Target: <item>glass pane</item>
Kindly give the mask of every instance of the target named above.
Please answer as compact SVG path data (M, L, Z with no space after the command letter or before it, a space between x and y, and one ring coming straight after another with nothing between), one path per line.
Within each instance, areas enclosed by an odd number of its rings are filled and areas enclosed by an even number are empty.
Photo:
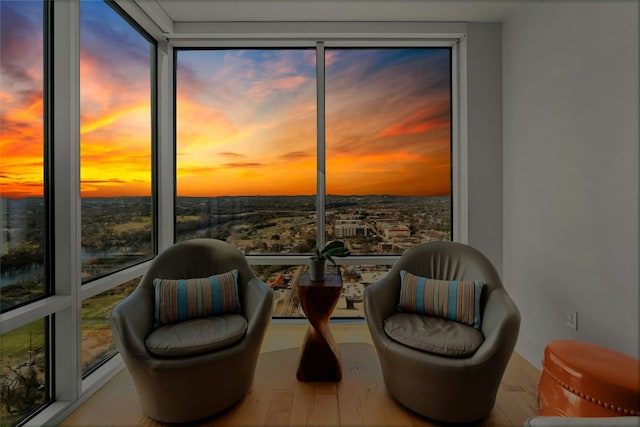
M41 319L1 335L0 336L0 385L0 426L10 426L15 425L48 402L47 381L47 370L46 319Z
M270 286L274 290L273 317L297 318L303 318L305 315L300 305L297 293L297 286L301 275L308 272L308 265L254 265L252 267L258 277ZM364 318L363 299L364 290L369 285L383 278L392 266L386 265L349 265L339 268L343 283L343 287L340 297L332 314L332 318ZM333 266L327 265L327 273L337 274L338 270Z
M316 104L315 49L274 50L179 50L177 57L177 175L176 232L178 241L199 237L213 237L231 242L247 254L278 254L311 252L315 241L316 137Z
M258 277L270 286L274 291L274 296L272 316L277 317L304 317L300 305L296 292L297 279L298 279L303 270L303 266L295 265L254 265L252 267Z
M451 239L451 54L449 48L422 48L406 49L391 48L387 49L326 49L326 157L327 207L326 218L327 240L344 239L354 255L385 254L399 254L419 242L438 239Z
M152 80L151 65L154 46L122 17L103 1L82 1L80 7L81 23L80 46L81 147L82 247L82 276L84 282L153 257L152 150L152 111L151 94Z
M44 45L43 36L44 20L43 3L36 1L0 1L0 98L2 106L0 114L0 229L2 235L0 241L0 312L45 294L45 230L46 216L44 198L44 132L43 109L44 102L43 81Z
M111 333L109 322L109 318L112 308L119 302L131 293L137 286L142 277L138 277L116 287L83 301L82 308L82 375L86 375L116 354L117 354L116 346Z

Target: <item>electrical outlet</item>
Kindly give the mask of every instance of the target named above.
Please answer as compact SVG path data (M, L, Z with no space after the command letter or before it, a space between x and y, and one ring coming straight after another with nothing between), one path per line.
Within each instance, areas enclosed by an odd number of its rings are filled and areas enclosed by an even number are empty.
M570 329L577 331L578 327L578 312L572 309L568 308L565 310L566 326Z

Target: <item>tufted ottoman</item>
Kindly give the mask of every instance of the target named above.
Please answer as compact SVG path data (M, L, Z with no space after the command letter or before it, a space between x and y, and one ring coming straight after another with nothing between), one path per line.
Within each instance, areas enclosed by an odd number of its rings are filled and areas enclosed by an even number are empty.
M550 342L544 350L543 370L538 387L538 415L574 417L610 417L615 416L640 415L640 361L622 353L589 343L574 341L559 340Z

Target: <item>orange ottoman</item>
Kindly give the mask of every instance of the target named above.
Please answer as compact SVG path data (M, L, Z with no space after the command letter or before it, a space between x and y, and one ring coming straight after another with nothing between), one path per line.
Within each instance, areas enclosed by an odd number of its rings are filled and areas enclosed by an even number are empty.
M622 353L584 342L559 340L550 342L544 350L543 370L538 387L538 415L574 417L640 416L640 361Z

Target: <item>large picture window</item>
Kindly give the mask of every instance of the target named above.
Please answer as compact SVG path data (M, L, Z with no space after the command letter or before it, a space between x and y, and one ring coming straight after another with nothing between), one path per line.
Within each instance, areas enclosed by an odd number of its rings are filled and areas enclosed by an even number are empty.
M154 108L153 99L155 43L115 6L102 1L80 1L80 105L81 239L81 283L87 283L152 258L155 253L155 213L153 193L153 170ZM137 276L82 301L82 375L86 377L117 353L107 318L115 305L133 291L139 281Z
M301 316L295 295L296 279L307 267L302 255L310 255L318 243L342 239L362 263L349 262L342 270L345 300L338 303L334 316L361 317L361 298L364 288L388 269L388 263L376 262L376 256L395 256L419 242L452 238L451 156L452 146L452 84L451 49L446 47L361 48L283 49L248 49L178 50L176 57L176 240L210 236L230 242L255 259L265 255L283 266L254 263L257 274L278 291L274 311L275 316ZM325 64L318 78L316 63Z
M326 174L327 202L325 219L327 240L346 240L354 255L399 254L414 244L424 241L451 238L451 54L448 48L326 49Z
M111 308L134 289L144 268L141 264L155 255L155 200L153 188L155 130L156 42L126 13L112 1L52 2L54 1L0 1L0 283L0 426L45 423L65 405L49 405L56 400L76 399L112 367L103 363L117 353L108 323ZM82 350L81 359L66 356L73 348Z
M0 1L0 142L0 313L15 310L48 295L50 291L47 253L49 225L48 221L47 162L46 151L50 143L45 136L47 101L45 80L48 74L47 53L48 36L44 30L51 16L43 1ZM45 316L12 328L0 328L0 425L5 426L18 424L50 402L49 345L49 317Z
M86 282L151 258L154 253L154 211L152 199L152 156L153 128L152 87L153 75L150 71L155 45L120 14L103 1L81 1L80 6L80 104L81 108L80 151L82 239L82 278Z
M293 50L185 50L178 53L177 82L177 174L176 232L178 241L201 236L215 237L232 242L246 253L254 254L277 253L305 253L311 250L315 236L316 147L316 93L314 49Z

